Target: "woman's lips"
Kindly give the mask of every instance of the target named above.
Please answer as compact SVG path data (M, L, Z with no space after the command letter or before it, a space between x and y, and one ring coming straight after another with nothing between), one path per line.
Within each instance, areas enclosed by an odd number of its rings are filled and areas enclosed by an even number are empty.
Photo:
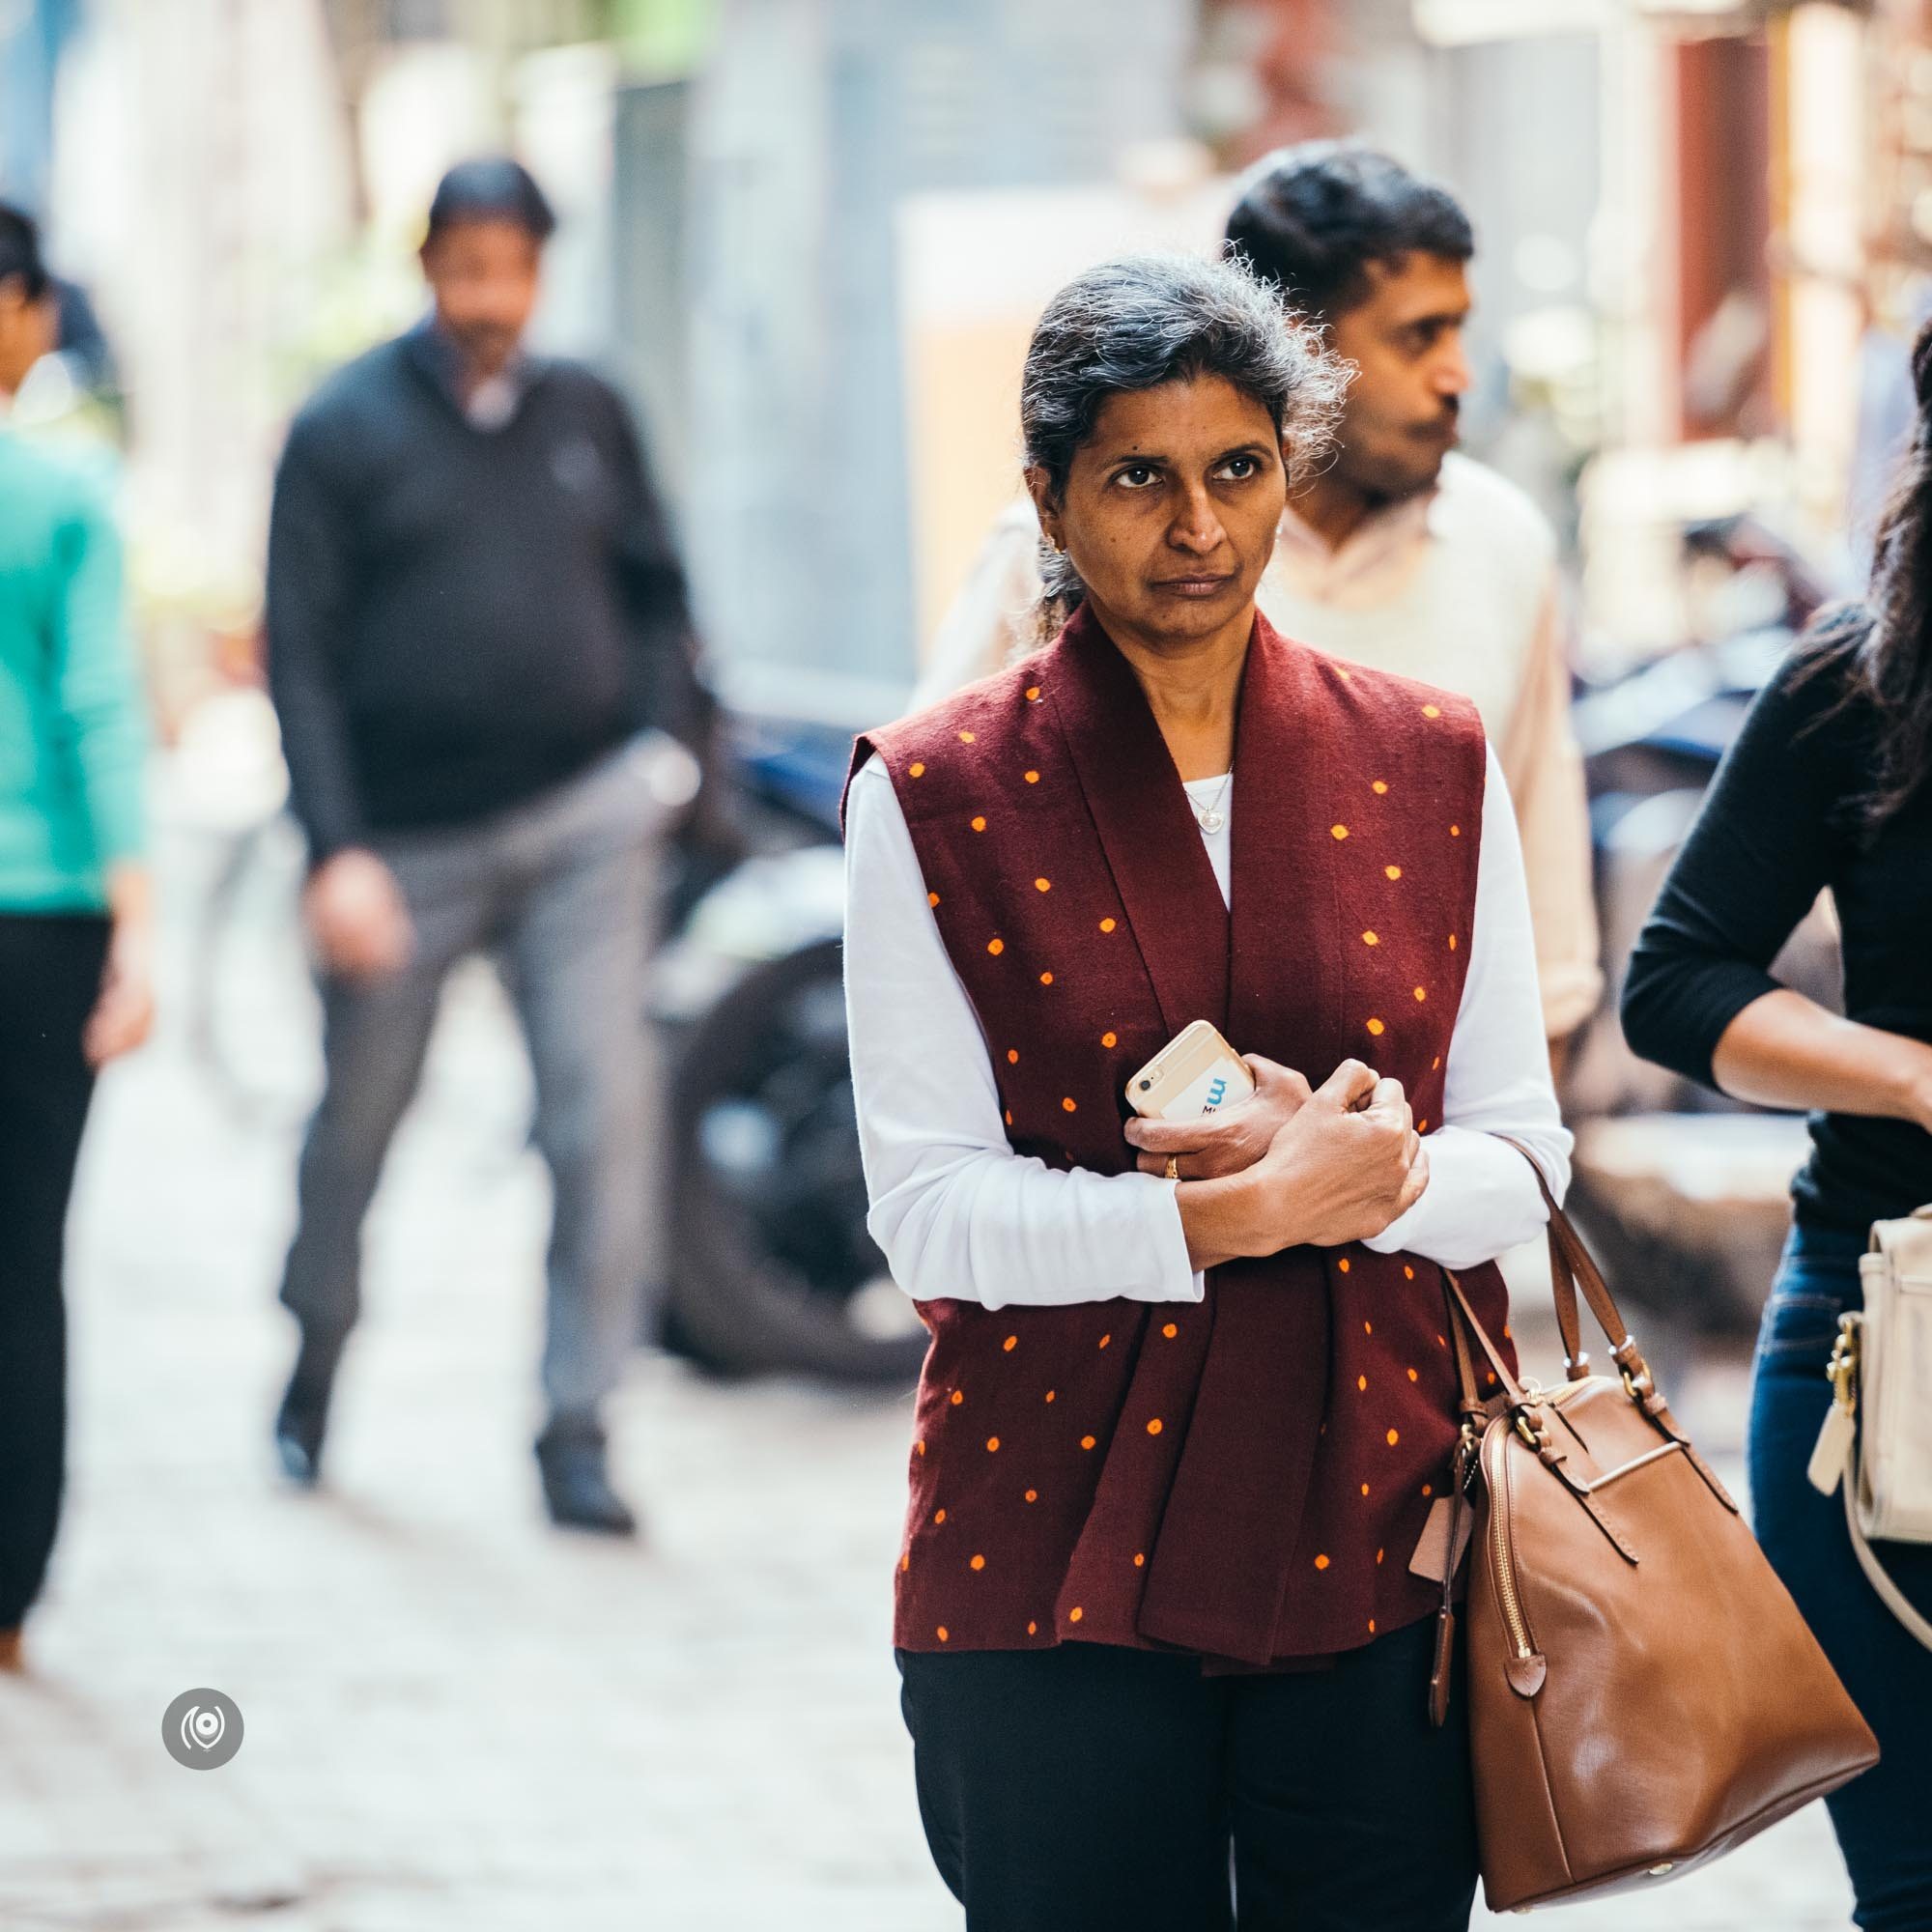
M1164 593L1186 598L1208 598L1217 594L1235 580L1233 574L1191 577L1156 581L1152 587Z

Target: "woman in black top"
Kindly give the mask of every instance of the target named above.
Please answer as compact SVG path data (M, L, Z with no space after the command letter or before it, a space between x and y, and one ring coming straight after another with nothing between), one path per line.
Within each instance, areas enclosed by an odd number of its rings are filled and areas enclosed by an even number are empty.
M1932 1928L1932 1839L1924 1810L1932 1785L1932 1657L1891 1617L1858 1568L1838 1500L1815 1492L1804 1467L1832 1396L1824 1373L1840 1312L1861 1302L1858 1264L1872 1220L1903 1216L1932 1199L1932 327L1914 350L1920 420L1881 531L1868 602L1824 615L1756 701L1641 934L1621 1007L1625 1033L1636 1052L1746 1101L1810 1111L1811 1155L1794 1183L1795 1222L1764 1318L1754 1373L1749 1449L1755 1526L1764 1546L1882 1743L1881 1764L1828 1801L1866 1928ZM1823 888L1831 889L1841 926L1846 1015L1839 1017L1770 977L1771 962ZM1891 1545L1880 1551L1893 1576L1919 1607L1932 1611L1932 1547Z

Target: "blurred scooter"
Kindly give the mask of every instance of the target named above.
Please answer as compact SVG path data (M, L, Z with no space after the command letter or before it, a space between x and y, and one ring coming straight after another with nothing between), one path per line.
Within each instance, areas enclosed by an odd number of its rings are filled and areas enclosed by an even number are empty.
M747 856L722 871L697 849L684 849L651 1000L669 1059L671 1270L663 1297L665 1345L721 1373L797 1372L854 1381L911 1384L925 1350L927 1332L866 1229L867 1203L851 1085L842 981L843 867L837 814L855 731L900 709L903 696L829 681L779 690L769 681L740 683L727 692L727 763Z

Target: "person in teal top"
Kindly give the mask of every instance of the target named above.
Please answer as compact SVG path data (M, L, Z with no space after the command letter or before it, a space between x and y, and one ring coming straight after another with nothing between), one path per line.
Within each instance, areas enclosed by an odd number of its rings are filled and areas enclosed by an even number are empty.
M0 425L0 910L11 912L100 912L108 907L110 877L141 852L144 732L134 670L123 629L120 546L107 506L77 466Z
M64 1226L94 1079L102 1064L141 1043L152 1022L150 882L143 855L142 779L146 738L141 696L122 611L120 544L106 504L79 472L8 427L7 409L31 367L52 346L55 306L33 222L0 203L0 1669L20 1667L19 1625L41 1591L58 1522L66 1459Z

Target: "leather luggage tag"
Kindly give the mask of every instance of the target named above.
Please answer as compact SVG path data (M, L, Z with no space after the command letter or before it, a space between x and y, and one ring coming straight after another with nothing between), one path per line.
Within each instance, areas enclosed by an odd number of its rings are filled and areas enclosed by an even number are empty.
M1438 1584L1454 1575L1467 1548L1474 1527L1474 1511L1465 1506L1463 1511L1454 1553L1449 1550L1449 1523L1453 1506L1450 1498L1438 1497L1433 1504L1424 1531L1408 1563L1409 1572Z
M1830 1495L1837 1487L1846 1467L1856 1429L1856 1417L1834 1402L1828 1410L1808 1465L1807 1474L1811 1485L1822 1493Z

